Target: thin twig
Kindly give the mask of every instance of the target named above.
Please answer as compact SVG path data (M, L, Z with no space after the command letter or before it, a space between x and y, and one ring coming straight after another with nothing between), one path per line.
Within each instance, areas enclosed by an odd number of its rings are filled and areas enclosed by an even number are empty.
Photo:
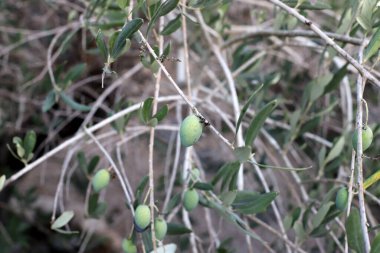
M332 47L344 58L361 73L361 75L367 79L380 88L380 81L375 77L360 63L356 60L341 47L331 38L315 24L310 20L304 16L299 13L296 9L290 7L284 3L279 0L266 0L279 7L288 13L296 18L308 27L313 31L329 45ZM252 3L257 0L248 0Z
M247 27L246 33L240 36L231 39L223 44L223 48L227 48L236 43L243 41L261 36L267 36L288 37L300 37L321 38L315 32L306 30L295 30L287 31L289 30L258 29L252 29L251 27ZM345 35L335 33L327 32L325 34L335 40L356 45L360 45L362 41L360 38L356 38ZM231 31L232 33L236 33L235 32L232 26Z
M358 75L356 85L356 89L357 97L356 95L357 109L356 121L357 133L357 144L356 153L357 183L359 187L359 191L358 195L359 199L359 205L360 219L362 234L364 240L365 252L369 252L371 247L370 244L367 226L367 221L365 207L364 191L363 182L363 165L362 158L363 152L362 141L362 132L363 110L362 106L364 87L366 76ZM363 43L359 51L358 58L359 62L362 62L363 58L363 54L365 43Z
M62 150L70 146L75 143L81 139L85 136L85 132L83 131L77 134L69 139L62 143L57 147L45 154L33 162L29 164L19 171L13 175L5 182L4 187L8 186L10 184L26 174L45 161ZM88 132L94 132L102 128L110 123L127 114L137 110L140 108L141 103L137 103L107 118L95 125L87 129ZM165 96L158 99L159 102L177 101L181 98L178 96Z

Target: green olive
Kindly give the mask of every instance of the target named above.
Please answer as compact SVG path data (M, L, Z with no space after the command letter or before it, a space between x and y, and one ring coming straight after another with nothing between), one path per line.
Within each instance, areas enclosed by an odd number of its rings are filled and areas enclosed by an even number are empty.
M155 229L155 235L158 240L162 241L166 235L167 231L167 225L166 221L162 218L158 217L160 218L156 218L154 223Z
M370 127L368 126L362 128L362 147L363 151L367 150L370 146L372 142L373 138L373 133ZM352 144L355 151L358 151L356 150L357 148L358 134L357 129L356 129L352 137Z
M203 129L203 124L201 123L199 118L195 115L190 115L185 118L181 124L180 129L180 137L182 145L186 147L192 146L194 144L198 141L202 133Z
M108 170L106 169L101 169L95 174L92 180L92 185L96 193L103 189L109 184L110 178L110 174Z
M139 229L143 230L150 224L151 214L149 207L146 205L140 205L136 208L135 213L135 221L136 227L137 225Z
M348 193L346 187L341 187L337 193L335 202L336 208L342 211L344 211L346 209L348 200Z
M183 203L184 207L187 211L190 211L197 207L197 206L199 202L199 196L196 190L192 189L190 189L186 191L184 195L184 199Z
M137 248L135 244L134 244L132 240L127 239L123 239L122 243L122 247L125 253L137 253Z

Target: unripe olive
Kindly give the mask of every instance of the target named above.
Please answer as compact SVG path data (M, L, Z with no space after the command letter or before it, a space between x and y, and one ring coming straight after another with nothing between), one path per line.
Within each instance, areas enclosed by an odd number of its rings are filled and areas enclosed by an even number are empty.
M184 199L183 203L184 207L187 211L190 211L197 207L197 206L199 202L199 196L196 190L192 189L190 189L186 191L184 195Z
M110 178L110 174L108 170L106 169L101 169L95 174L92 180L92 184L95 191L96 192L98 192L104 188L109 184Z
M125 253L137 253L137 248L135 244L134 244L132 240L127 239L123 239L122 243L122 247Z
M149 207L146 205L140 205L136 208L135 213L135 225L138 226L139 229L143 230L150 224L151 214Z
M367 148L368 149L372 142L373 138L373 133L370 127L368 126L362 128L362 149L364 152ZM357 150L358 133L357 129L356 129L352 137L352 144L355 151L357 151L356 148Z
M167 225L166 221L162 218L158 217L160 218L156 218L154 223L155 229L155 235L158 240L162 241L166 235L167 231Z
M185 118L181 124L180 129L180 137L182 145L186 147L192 146L194 144L198 141L202 133L203 129L203 124L201 123L199 118L195 115L190 115Z
M337 193L335 202L336 208L342 211L344 211L346 209L348 200L348 193L346 187L341 187Z

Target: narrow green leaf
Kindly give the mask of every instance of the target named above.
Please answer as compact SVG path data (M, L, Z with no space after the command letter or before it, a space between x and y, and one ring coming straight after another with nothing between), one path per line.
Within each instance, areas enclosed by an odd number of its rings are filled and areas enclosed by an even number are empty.
M157 122L159 122L163 120L166 116L168 112L169 108L168 105L165 105L159 109L157 113L152 117L155 118L159 121Z
M380 180L380 170L377 171L368 178L365 181L363 185L364 189L366 189L375 183Z
M158 8L156 12L152 15L152 17L148 25L147 32L147 36L155 24L158 18L165 15L174 9L175 9L179 2L179 0L167 0L161 4Z
M85 155L83 151L81 151L77 153L77 158L79 167L86 173L87 173L87 163Z
M104 61L107 61L108 55L108 50L104 36L101 30L99 30L97 35L96 38L96 43L99 50Z
M356 18L357 22L367 31L371 31L374 20L373 19L373 12L376 8L377 0L362 0L361 3L361 7L359 13Z
M143 102L143 106L141 108L141 113L142 119L144 123L148 123L148 122L152 117L152 107L154 98L153 97L149 97Z
M345 141L344 136L341 136L338 140L334 145L328 154L326 160L325 158L324 164L326 164L328 163L340 155L343 150Z
M233 203L237 195L237 191L228 191L226 192L225 192L221 194L220 199L223 203L224 205L228 207L229 206Z
M228 190L235 190L236 188L236 182L237 176L240 166L240 165L237 167L230 167L225 176L222 180L220 191L222 192L228 188Z
M16 144L16 148L17 154L19 158L23 158L25 154L25 150L24 149L20 144Z
M63 82L65 85L64 89L65 88L67 88L72 82L73 81L79 78L84 72L87 66L86 63L79 63L70 68L67 72L63 81Z
M62 227L66 225L74 216L74 212L72 211L65 211L57 218L51 226L51 229L57 229Z
M240 163L238 162L231 162L223 165L218 171L214 177L211 182L211 184L215 186L221 179L225 177L229 170L240 167Z
M380 233L378 233L375 237L373 241L372 240L371 249L370 253L376 253L380 252Z
M0 193L4 187L5 182L6 180L6 176L4 175L3 174L0 178Z
M192 230L181 224L173 223L167 223L167 234L170 235L178 235L190 233L192 232Z
M346 221L345 228L346 226L346 231L348 242L348 246L353 250L354 250L359 253L363 253L365 252L364 241L362 234L362 230L360 220L360 215L358 209L352 206L350 214Z
M255 117L251 122L247 131L245 138L245 145L247 146L251 146L254 140L258 134L266 119L273 111L276 108L277 104L277 100L273 100L267 104L257 113Z
M298 219L300 216L301 212L301 208L297 207L297 208L287 215L286 216L284 219L283 224L284 222L284 227L287 231L288 230L293 227L295 223Z
M143 177L140 181L136 189L135 196L136 196L136 200L140 200L143 193L147 185L149 178L147 175Z
M331 208L335 205L335 203L331 201L322 205L319 209L316 215L312 217L312 225L313 229L315 229L319 227L322 223L330 209Z
M324 94L325 88L331 81L333 79L333 75L330 73L327 74L323 76L321 76L314 80L309 83L310 87L309 102L312 103L314 102Z
M42 111L45 112L49 111L53 106L56 102L56 96L54 90L51 90L46 97L43 103L42 107Z
M179 2L179 0L166 0L160 7L158 10L158 17L159 17L163 16L167 14L176 8Z
M168 203L168 204L165 210L165 214L167 214L171 212L174 208L175 207L181 202L181 194L178 193L174 195Z
M118 35L112 48L111 53L111 59L115 59L119 56L123 49L126 44L126 39L130 39L135 32L139 30L143 23L143 20L139 18L136 18L127 23L122 29L122 30Z
M242 147L237 147L234 149L234 153L235 157L239 160L240 163L243 163L249 160L250 159L252 155L251 148L250 146L244 146Z
M162 61L168 57L171 51L171 42L169 42L164 49L164 50L161 56L160 55L161 61Z
M379 27L372 37L369 43L364 52L364 62L366 61L375 54L379 50L380 46L380 29Z
M87 106L79 103L75 101L70 97L63 92L62 93L61 91L60 96L65 103L69 106L75 110L79 111L83 111L85 112L90 110L92 108L89 106Z
M87 168L87 172L89 175L93 173L93 172L96 168L100 160L100 157L98 156L93 156L89 163L88 162Z
M151 118L147 123L147 125L152 127L156 127L158 123L158 120L155 118Z
M211 184L199 182L196 182L193 186L194 188L205 191L211 191L213 190L213 186Z
M93 214L95 214L98 203L99 195L98 193L94 193L90 195L89 199L87 212L90 216L94 217L95 215Z
M236 126L236 130L235 135L236 135L238 131L242 120L250 105L258 92L262 89L263 85L262 83L251 95L248 99L244 106L243 107L240 113Z
M347 73L347 69L348 63L346 63L346 64L335 73L334 73L333 77L330 82L326 85L324 89L324 93L322 94L326 94L334 90L338 87L340 83L346 75Z
M171 34L181 27L182 23L181 14L178 14L175 19L171 20L163 29L160 33L162 35L169 35Z
M244 214L254 214L266 211L267 208L271 203L278 195L278 193L276 192L272 192L260 194L256 192L244 191L239 191L233 203L232 202L232 207L238 212Z
M36 138L36 134L32 129L30 132L29 130L24 138L23 145L23 147L25 151L25 155L26 157L33 152L34 149L36 144L37 136Z

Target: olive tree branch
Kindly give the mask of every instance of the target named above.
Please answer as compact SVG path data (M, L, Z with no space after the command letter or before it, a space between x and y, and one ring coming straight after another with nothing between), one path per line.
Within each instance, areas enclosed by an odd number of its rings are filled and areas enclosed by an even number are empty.
M315 24L310 20L304 16L299 13L296 9L290 7L279 0L266 0L279 7L288 13L296 18L300 21L307 26L329 45L332 47L344 58L353 66L358 70L361 75L367 79L380 88L380 81L375 77L360 63L356 60L341 47L335 43L333 39L330 37ZM253 3L257 0L246 0L251 3Z
M358 192L359 203L360 221L363 239L364 239L365 252L370 252L370 244L367 226L367 221L365 207L364 191L363 182L363 163L362 158L363 154L362 137L362 130L363 110L362 106L364 87L366 76L358 75L356 85L356 89L357 97L356 95L357 109L356 122L357 132L356 163L357 173L357 177L356 179L359 186L359 194ZM363 58L363 54L364 48L365 43L363 43L359 51L358 58L359 62L362 62Z
M41 164L49 158L68 147L82 139L86 135L84 131L79 131L76 135L65 141L55 148L42 156L33 162L29 164L6 180L4 187L5 187L17 180ZM130 113L139 109L141 104L142 103L137 103L107 118L95 125L87 129L87 131L92 133L100 129L121 117L122 117ZM167 96L158 98L158 102L162 102L177 101L181 99L177 94L173 96Z
M298 29L289 31L285 30L263 29L253 29L250 27L244 27L244 29L240 29L246 33L237 37L233 38L229 40L223 44L223 48L227 48L236 43L246 40L254 38L260 36L266 36L289 37L301 37L320 38L319 35L312 31ZM360 45L362 41L360 38L351 37L346 35L336 34L338 33L325 32L325 34L335 40L356 45ZM230 33L237 33L232 26Z

